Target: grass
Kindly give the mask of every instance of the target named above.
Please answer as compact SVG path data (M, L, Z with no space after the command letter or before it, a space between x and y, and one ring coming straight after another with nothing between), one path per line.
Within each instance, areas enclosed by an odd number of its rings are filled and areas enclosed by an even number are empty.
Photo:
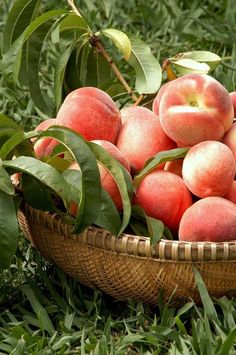
M171 303L164 303L160 300L158 307L153 309L139 302L131 300L124 302L114 300L97 289L93 290L81 285L78 281L67 276L59 269L47 261L21 237L18 251L9 269L2 272L0 278L0 354L105 354L127 355L144 354L198 354L217 355L236 354L236 300L225 297L218 300L210 299L198 275L196 275L203 301L201 308L190 300L181 308L174 308ZM219 54L223 59L223 64L218 67L214 75L230 91L236 90L236 58L235 54L236 22L236 10L233 0L206 1L194 0L190 2L186 0L179 1L169 0L158 1L144 0L130 0L125 2L85 0L76 2L89 22L93 24L95 30L111 27L138 34L144 41L150 45L154 54L160 61L179 52L196 49L209 50ZM12 84L4 85L0 69L0 111L13 118L24 127L32 129L42 118L33 105L27 90ZM0 4L1 8L0 31L0 43L5 20L10 6L14 2L10 0L2 0ZM42 2L43 8L66 6L64 1ZM128 79L132 79L132 72L127 71L126 65L122 61L120 64ZM50 66L54 63L54 53L49 54ZM50 87L50 74L45 83Z

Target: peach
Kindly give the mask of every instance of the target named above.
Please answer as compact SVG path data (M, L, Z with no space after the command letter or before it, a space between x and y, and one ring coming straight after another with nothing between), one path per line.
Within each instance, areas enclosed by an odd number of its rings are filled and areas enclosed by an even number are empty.
M198 242L202 241L219 242L230 241L236 239L236 205L222 197L212 196L201 199L196 202L185 211L181 219L179 229L179 240L183 241Z
M234 118L236 118L236 91L235 92L231 92L229 93L234 109Z
M137 189L133 203L141 206L147 215L160 220L174 233L177 233L180 220L185 210L192 205L192 196L184 183L183 179L172 173L160 170L155 170L144 177Z
M176 144L166 135L161 126L158 116L156 115L150 110L146 108L138 106L131 106L127 110L129 116L123 125L118 136L117 143L116 145L128 160L131 167L131 171L135 173L143 168L146 160L154 156L159 152L164 150L168 150L176 147Z
M121 127L121 121L120 112L115 103L109 95L100 89L93 87L84 87L77 89L68 94L61 106L57 114L57 124L70 128L79 133L88 141L98 139L107 140L112 143L116 142L119 131Z
M34 151L37 158L39 158L39 159L51 154L55 146L58 144L57 141L52 138L48 137L45 137L35 141L35 139L31 140L36 143L34 143ZM47 129L49 127L57 124L57 120L54 118L50 118L41 122L35 129L35 131L43 131Z
M233 122L233 105L229 94L222 84L215 79L208 75L202 74L187 74L168 83L168 85L161 98L159 110L160 122L166 134L180 146L192 146L202 141L211 140L216 140L221 141L225 133L231 126Z
M236 170L236 164L232 151L224 144L217 141L206 141L199 143L189 149L184 159L182 171L184 181L189 190L198 197L202 198L210 196L224 196L230 189L233 183Z
M159 112L160 102L163 95L170 82L166 82L168 83L163 84L160 88L153 102L152 107L152 111L159 116Z
M222 142L228 146L231 150L234 156L234 157L236 161L236 122L234 122L231 127L226 133L224 137Z
M164 167L164 171L167 171L175 174L181 177L182 177L182 173L183 159L174 159L176 160L169 161L165 163Z
M234 180L232 185L230 189L224 196L224 198L236 204L236 181Z

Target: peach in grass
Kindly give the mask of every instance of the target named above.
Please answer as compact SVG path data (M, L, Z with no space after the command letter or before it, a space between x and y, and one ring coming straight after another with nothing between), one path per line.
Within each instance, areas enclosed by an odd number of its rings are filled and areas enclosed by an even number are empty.
M188 74L169 82L160 102L159 113L161 125L168 136L172 139L180 146L192 146L202 141L209 140L222 140L224 135L232 125L233 121L233 105L229 93L220 82L208 75L202 74Z
M236 240L236 205L230 201L222 197L214 196L210 196L199 200L196 202L185 211L181 219L179 229L179 240L193 242L222 242Z
M143 178L136 191L136 195L133 201L133 203L141 206L147 215L160 220L175 234L177 234L180 220L185 210L192 205L192 195L184 183L183 179L175 174L160 170L155 170Z
M156 115L150 110L146 108L138 106L130 106L125 112L126 118L118 136L117 143L116 145L128 160L130 164L132 173L135 173L141 170L148 159L154 156L161 151L168 150L176 147L176 144L166 135L161 126L158 116Z
M234 110L234 118L236 118L236 91L234 91L232 92L229 93L233 106Z
M233 183L236 171L236 164L232 151L224 144L217 141L204 141L190 148L185 157L183 163L182 172L184 181L189 190L195 195L200 198L211 196L224 196L230 189Z

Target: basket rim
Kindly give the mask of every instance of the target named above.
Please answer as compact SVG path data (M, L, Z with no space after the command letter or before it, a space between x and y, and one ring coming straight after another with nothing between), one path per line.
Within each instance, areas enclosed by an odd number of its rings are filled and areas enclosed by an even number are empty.
M193 242L162 239L153 246L151 246L149 237L124 233L118 237L114 236L109 232L102 228L93 226L89 227L84 231L78 234L72 234L73 225L65 223L59 214L40 210L34 208L24 201L22 201L18 213L19 222L21 223L22 218L26 218L28 224L34 224L43 229L49 229L51 233L55 233L59 237L65 238L69 241L86 244L92 248L97 248L116 253L148 258L156 259L168 262L172 261L177 262L215 262L236 261L236 240L227 242Z

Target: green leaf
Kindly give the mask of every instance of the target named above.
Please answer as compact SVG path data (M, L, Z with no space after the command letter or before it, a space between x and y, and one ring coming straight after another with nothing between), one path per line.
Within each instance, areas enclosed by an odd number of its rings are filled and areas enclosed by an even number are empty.
M41 0L36 1L34 0L17 0L13 5L7 17L3 32L3 54L6 53L12 44L22 33L29 24L34 16L39 4Z
M149 94L157 92L161 84L162 78L162 72L161 67L159 63L153 55L148 45L140 39L130 34L129 38L131 42L131 54L129 58L128 63L134 68L136 75L136 79L135 86L139 94Z
M117 184L121 197L123 205L123 217L122 224L120 230L118 234L119 236L123 232L127 225L128 225L131 214L131 205L129 193L130 188L128 184L128 177L123 170L120 163L115 159L100 146L98 144L91 142L87 142L90 148L96 157L100 164L104 166L109 172L113 177Z
M22 172L31 175L36 178L54 191L59 196L60 196L66 207L68 207L71 199L70 192L69 188L66 181L60 173L54 168L46 163L34 158L25 156L20 156L13 160L9 161L3 161L3 165L6 169L10 169L16 172Z
M15 190L9 175L3 167L1 165L0 170L0 190L4 192L9 195L13 195L15 194Z
M41 329L48 332L48 334L52 336L54 334L55 330L47 311L42 305L37 297L35 293L28 284L25 284L20 287L22 291L26 296L32 307L37 317L40 322Z
M215 69L222 61L222 59L216 54L209 51L206 51L199 50L195 51L191 51L177 54L174 58L170 58L170 61L173 62L177 61L180 59L188 59L196 61L200 63L204 63L208 65L209 66L211 71Z
M205 63L201 63L191 59L184 58L176 61L172 62L172 65L176 71L179 75L183 75L195 73L200 74L206 74L210 71L210 67L209 65Z
M78 213L77 213L75 226L73 230L74 233L78 233L82 231L95 221L100 211L101 201L101 189L100 176L95 156L94 155L88 145L89 143L84 140L80 135L67 128L59 126L55 126L49 128L40 134L38 138L47 137L51 137L56 139L67 147L67 148L75 158L79 165L82 173L82 190L80 202L78 208Z
M235 349L236 337L236 327L234 327L234 328L230 330L229 335L228 333L227 337L223 343L220 350L218 354L221 355L230 354L232 349L236 350Z
M112 234L114 235L118 235L121 228L121 222L118 211L117 210L109 194L103 189L102 190L101 210L100 213L94 223L98 226L103 228L108 231Z
M151 245L154 245L163 237L164 233L164 226L163 222L147 215L146 214L142 207L137 205L133 205L132 208L132 216L134 216L145 220L148 229L149 235L151 241Z
M58 211L55 206L55 201L53 201L50 190L40 181L36 178L27 174L23 173L21 179L21 186L22 190L24 193L24 200L34 208L46 211L57 212L59 212Z
M131 54L131 43L129 37L123 32L119 30L111 28L107 28L109 29L102 30L101 33L108 38L110 38L118 49L120 50L124 57L124 59L128 61Z
M154 157L150 159L146 162L145 166L134 178L134 187L137 188L137 187L143 178L156 168L158 165L163 163L169 161L177 159L184 158L187 153L189 149L190 148L177 148L169 150L160 152Z
M201 275L197 268L195 267L193 267L193 271L198 289L200 294L204 309L205 313L209 318L209 319L213 319L219 326L220 324L220 320L219 320L217 312L211 299L205 285Z
M0 135L2 130L7 130L5 129L12 131L17 131L21 130L20 126L14 121L8 117L0 113Z
M7 268L10 264L13 256L17 248L18 242L18 225L17 216L15 208L13 196L9 195L1 190L0 193L0 268Z
M84 18L77 15L73 13L69 13L60 23L59 30L60 28L60 33L61 33L65 31L69 31L76 30L77 39L82 33L84 33L88 32L89 28L87 23ZM79 33L78 31L79 29Z
M68 169L63 172L63 176L66 180L70 188L71 192L71 196L73 197L73 201L79 204L82 192L82 174L80 170Z
M25 141L38 135L38 133L34 131L33 131L26 133L22 131L19 131L10 137L2 146L0 150L0 157L1 159L5 159L7 155L13 151L16 146Z
M58 111L61 105L62 101L62 92L65 74L66 68L72 52L74 48L76 42L72 42L69 47L68 45L58 60L55 67L54 82L54 95L55 99L56 111Z

